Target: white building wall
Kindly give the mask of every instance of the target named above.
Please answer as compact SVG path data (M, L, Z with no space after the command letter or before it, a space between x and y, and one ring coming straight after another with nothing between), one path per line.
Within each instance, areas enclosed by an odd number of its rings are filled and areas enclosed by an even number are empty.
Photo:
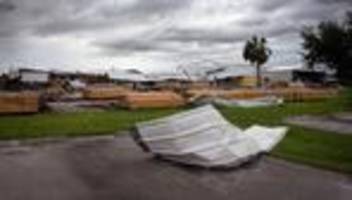
M293 75L292 70L281 70L277 71L263 72L263 78L267 78L271 81L269 82L279 82L283 81L284 82L288 82L292 81Z
M33 83L47 83L49 80L49 75L48 73L32 72L22 72L20 76L21 76L21 80L22 82Z

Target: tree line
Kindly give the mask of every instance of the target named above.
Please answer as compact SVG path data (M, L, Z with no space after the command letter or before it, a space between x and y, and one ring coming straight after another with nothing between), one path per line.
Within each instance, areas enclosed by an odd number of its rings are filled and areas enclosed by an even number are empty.
M336 77L341 85L352 85L352 11L348 11L344 20L340 22L336 21L325 21L321 22L316 26L312 26L304 27L301 32L301 36L303 40L302 47L303 50L302 55L306 64L313 70L316 64L325 64L328 68L336 70ZM272 54L272 50L268 47L267 40L263 37L254 36L246 42L243 51L243 58L256 67L257 84L258 88L262 86L261 68L269 59Z

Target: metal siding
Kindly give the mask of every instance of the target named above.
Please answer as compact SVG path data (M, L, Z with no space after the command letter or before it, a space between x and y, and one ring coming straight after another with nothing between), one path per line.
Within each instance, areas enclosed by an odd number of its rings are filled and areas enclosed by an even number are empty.
M137 124L138 142L143 143L152 153L160 155L167 159L186 164L196 165L206 167L229 166L234 166L239 164L262 152L268 152L283 138L287 130L285 127L270 128L259 126L254 126L244 131L232 125L211 105L206 105L192 110L183 112L164 118Z

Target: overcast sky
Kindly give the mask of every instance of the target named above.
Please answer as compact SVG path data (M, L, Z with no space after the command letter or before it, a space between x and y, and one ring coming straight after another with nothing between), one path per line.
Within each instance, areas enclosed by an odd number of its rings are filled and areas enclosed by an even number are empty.
M299 32L303 25L313 25L322 20L341 18L346 10L352 5L351 0L178 0L0 0L0 65L2 69L9 67L35 67L55 69L90 71L103 71L112 67L131 68L137 68L144 71L164 71L173 70L177 65L194 66L209 65L210 61L223 65L236 66L244 63L241 52L246 40L255 34L267 37L270 46L274 52L267 67L298 65L302 63L299 52L301 52Z

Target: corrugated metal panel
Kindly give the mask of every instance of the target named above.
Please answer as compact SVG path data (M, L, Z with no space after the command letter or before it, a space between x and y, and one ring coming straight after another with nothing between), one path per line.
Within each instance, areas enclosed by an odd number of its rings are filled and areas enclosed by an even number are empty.
M186 164L196 165L205 167L234 166L246 161L261 152L268 152L280 141L287 131L286 127L273 128L269 128L258 126L254 126L244 131L234 126L224 119L220 113L212 105L208 105L188 111L183 112L163 118L147 122L137 124L136 128L135 139L143 148L155 154L160 155L167 159Z
M255 107L261 107L274 106L283 104L284 100L281 98L280 98L273 96L269 96L265 97L257 98L245 100L238 99L237 101L236 99L230 100L220 98L216 98L212 99L212 103L216 105L226 106L235 107L242 107L246 108Z

